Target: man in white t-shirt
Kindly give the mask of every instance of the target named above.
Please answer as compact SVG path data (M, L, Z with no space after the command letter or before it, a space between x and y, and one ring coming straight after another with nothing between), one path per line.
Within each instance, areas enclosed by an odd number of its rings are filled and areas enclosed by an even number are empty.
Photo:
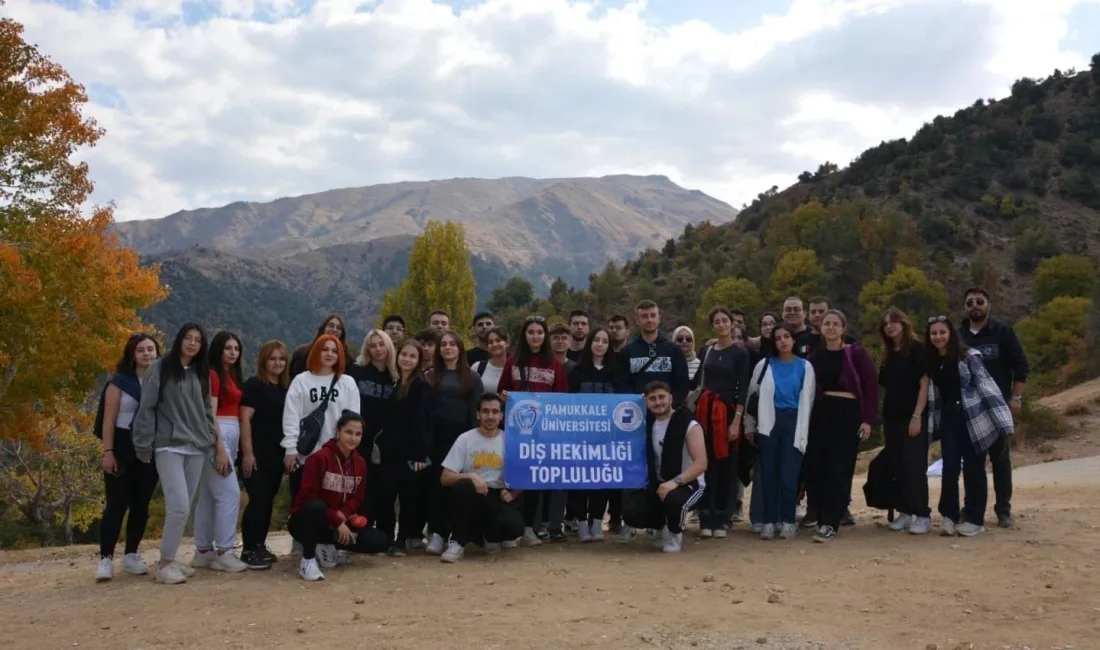
M647 460L649 480L646 488L633 493L624 508L623 517L627 526L660 530L660 534L655 540L655 546L668 553L680 552L682 546L682 537L688 514L702 496L705 485L704 474L707 467L707 457L703 430L687 408L672 409L672 395L669 385L661 381L654 381L645 386L644 393L649 414L647 418Z
M500 427L503 418L504 402L496 393L486 393L479 398L478 409L479 426L460 435L443 461L441 482L444 487L451 487L452 508L451 512L452 534L448 547L441 557L442 562L453 563L463 558L465 545L472 542L480 544L490 553L499 552L505 540L513 540L523 534L523 518L517 502L520 492L507 489L504 480L504 432Z

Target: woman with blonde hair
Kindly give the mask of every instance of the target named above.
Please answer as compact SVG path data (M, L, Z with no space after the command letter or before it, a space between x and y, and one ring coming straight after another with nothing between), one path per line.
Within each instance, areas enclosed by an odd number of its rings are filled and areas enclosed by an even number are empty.
M282 440L282 420L289 383L289 355L287 347L279 340L266 341L261 347L255 367L257 373L244 382L240 407L241 455L241 472L248 499L241 521L243 544L241 558L252 570L268 569L277 558L266 545L274 503L284 475Z
M355 380L360 398L360 413L364 421L364 430L358 451L367 463L367 482L366 497L360 505L361 513L366 515L371 526L387 523L393 518L382 515L384 497L392 491L389 487L382 485L383 479L378 441L388 418L387 413L394 387L400 377L396 368L396 354L392 340L384 330L372 329L365 335L358 358L347 373ZM391 523L384 532L388 538L392 538L394 531Z

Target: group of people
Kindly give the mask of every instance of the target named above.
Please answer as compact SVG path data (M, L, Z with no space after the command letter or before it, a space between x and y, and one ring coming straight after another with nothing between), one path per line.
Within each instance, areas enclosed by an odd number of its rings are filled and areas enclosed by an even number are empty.
M291 351L279 340L261 345L252 378L243 378L241 338L222 330L209 339L199 323L183 324L166 354L149 334L133 334L103 394L96 429L102 440L106 496L96 581L113 578L115 548L128 510L123 571L146 575L151 570L136 552L148 520L148 505L158 480L165 498L165 518L154 578L167 585L183 582L199 568L233 572L269 568L277 559L266 543L277 493L287 475L292 501L287 527L300 554L299 574L307 581L323 579L323 570L348 562L348 552L400 556L419 550L456 563L471 544L490 552L576 537L582 542L602 542L605 529L620 542L631 542L642 528L661 551L680 552L689 518L697 516L700 538L723 538L743 517L745 487L752 484L749 514L752 530L763 540L795 538L802 527L814 530L814 542L830 542L851 519L849 504L857 451L878 420L881 388L885 448L898 514L889 529L923 535L932 529L926 470L929 442L941 440L944 464L939 510L943 535L974 536L983 530L987 496L985 459L992 457L998 523L1011 528L1011 465L1008 441L1027 377L1027 360L1012 328L991 316L989 294L978 287L965 292L966 318L957 329L946 314L929 318L922 341L905 312L887 309L878 330L885 353L880 367L848 331L847 317L822 297L810 299L808 316L798 296L760 317L758 335L750 337L744 312L716 305L707 318L714 338L699 347L690 327L676 327L670 340L661 330L660 308L650 300L637 303L633 323L618 313L597 327L583 309L571 312L566 322L550 326L540 315L526 318L513 339L483 311L471 323L476 346L468 351L445 311L433 311L425 329L409 337L402 316L389 316L367 335L353 358L340 315L326 317L312 341ZM648 482L644 490L512 490L504 481L504 412L511 392L640 394L645 397ZM195 556L185 564L176 556L193 505ZM240 523L243 550L235 554L241 483L249 496ZM964 475L965 505L960 511L959 472Z

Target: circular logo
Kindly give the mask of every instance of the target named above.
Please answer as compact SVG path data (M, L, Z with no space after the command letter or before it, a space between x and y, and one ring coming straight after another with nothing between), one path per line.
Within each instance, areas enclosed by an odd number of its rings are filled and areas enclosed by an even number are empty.
M508 426L517 429L520 434L531 435L536 427L540 413L541 407L541 403L536 400L527 399L518 401L512 408L509 413Z
M625 401L619 403L615 408L613 412L613 421L618 428L624 431L630 432L635 430L642 426L645 420L643 411L640 406L633 402Z

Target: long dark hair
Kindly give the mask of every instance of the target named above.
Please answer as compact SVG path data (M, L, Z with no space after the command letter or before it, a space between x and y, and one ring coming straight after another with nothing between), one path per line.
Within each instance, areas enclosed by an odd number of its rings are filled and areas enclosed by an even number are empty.
M958 363L970 348L962 340L956 328L948 316L944 315L930 317L926 326L924 347L926 358L926 367L931 369L938 367L941 361ZM939 352L931 341L931 326L941 323L947 327L949 336L946 354L941 358Z
M117 374L136 374L136 347L141 343L147 340L152 341L155 347L157 358L162 357L162 350L159 342L148 333L140 332L131 335L127 341L121 358L116 365L115 370Z
M225 347L230 340L237 342L239 353L236 362L230 366L229 371L234 381L238 387L243 386L242 359L244 353L243 344L238 334L225 330L221 330L215 334L211 342L208 358L210 366L217 375L221 386L226 386L226 370L222 360Z
M399 369L399 376L397 386L395 393L397 399L404 399L407 395L412 385L418 381L424 381L423 374L420 369L423 365L424 350L420 342L413 338L407 338L400 343L396 348L398 358L405 347L410 347L416 350L418 354L418 365L410 372L409 379L405 380L403 371Z
M440 335L439 342L436 347L430 381L433 389L438 389L442 382L444 374L447 370L446 364L442 357L441 352L443 340L449 336L456 342L458 349L455 371L457 372L460 386L464 393L470 392L473 387L470 368L466 358L464 344L461 337L455 331L449 330Z
M185 373L181 358L183 341L187 334L193 330L197 331L201 337L200 349L192 361L192 367L195 371L205 394L209 394L209 343L203 328L199 323L185 323L179 330L170 349L163 358L162 365L165 379L170 379L181 383ZM161 386L162 392L166 382L162 381Z
M611 339L609 331L603 327L597 327L590 331L587 337L578 362L578 366L583 367L594 367L594 356L592 352L592 346L596 335L602 332L607 336L609 344L608 349L603 358L603 365L605 370L614 371L616 360L618 355L614 350L611 343Z
M758 323L758 332L760 332L760 353L762 357L775 356L776 352L774 344L774 327L781 325L783 321L779 314L773 311L767 311L762 314ZM776 324L773 328L771 335L766 337L763 335L762 322L769 315Z
M520 370L520 375L525 387L528 380L528 370L534 358L540 361L542 365L547 367L551 365L553 357L549 337L549 332L544 319L537 316L529 316L524 322L520 329L519 334L515 343L516 359L514 366ZM526 338L527 330L534 325L541 327L544 333L544 341L538 352L531 350Z
M920 340L915 333L909 316L899 308L891 306L884 313L877 331L884 345L884 361L889 362L894 355L905 356L909 354L913 342L919 342ZM902 343L900 349L895 350L895 343L886 333L886 327L887 323L896 323L902 326Z

